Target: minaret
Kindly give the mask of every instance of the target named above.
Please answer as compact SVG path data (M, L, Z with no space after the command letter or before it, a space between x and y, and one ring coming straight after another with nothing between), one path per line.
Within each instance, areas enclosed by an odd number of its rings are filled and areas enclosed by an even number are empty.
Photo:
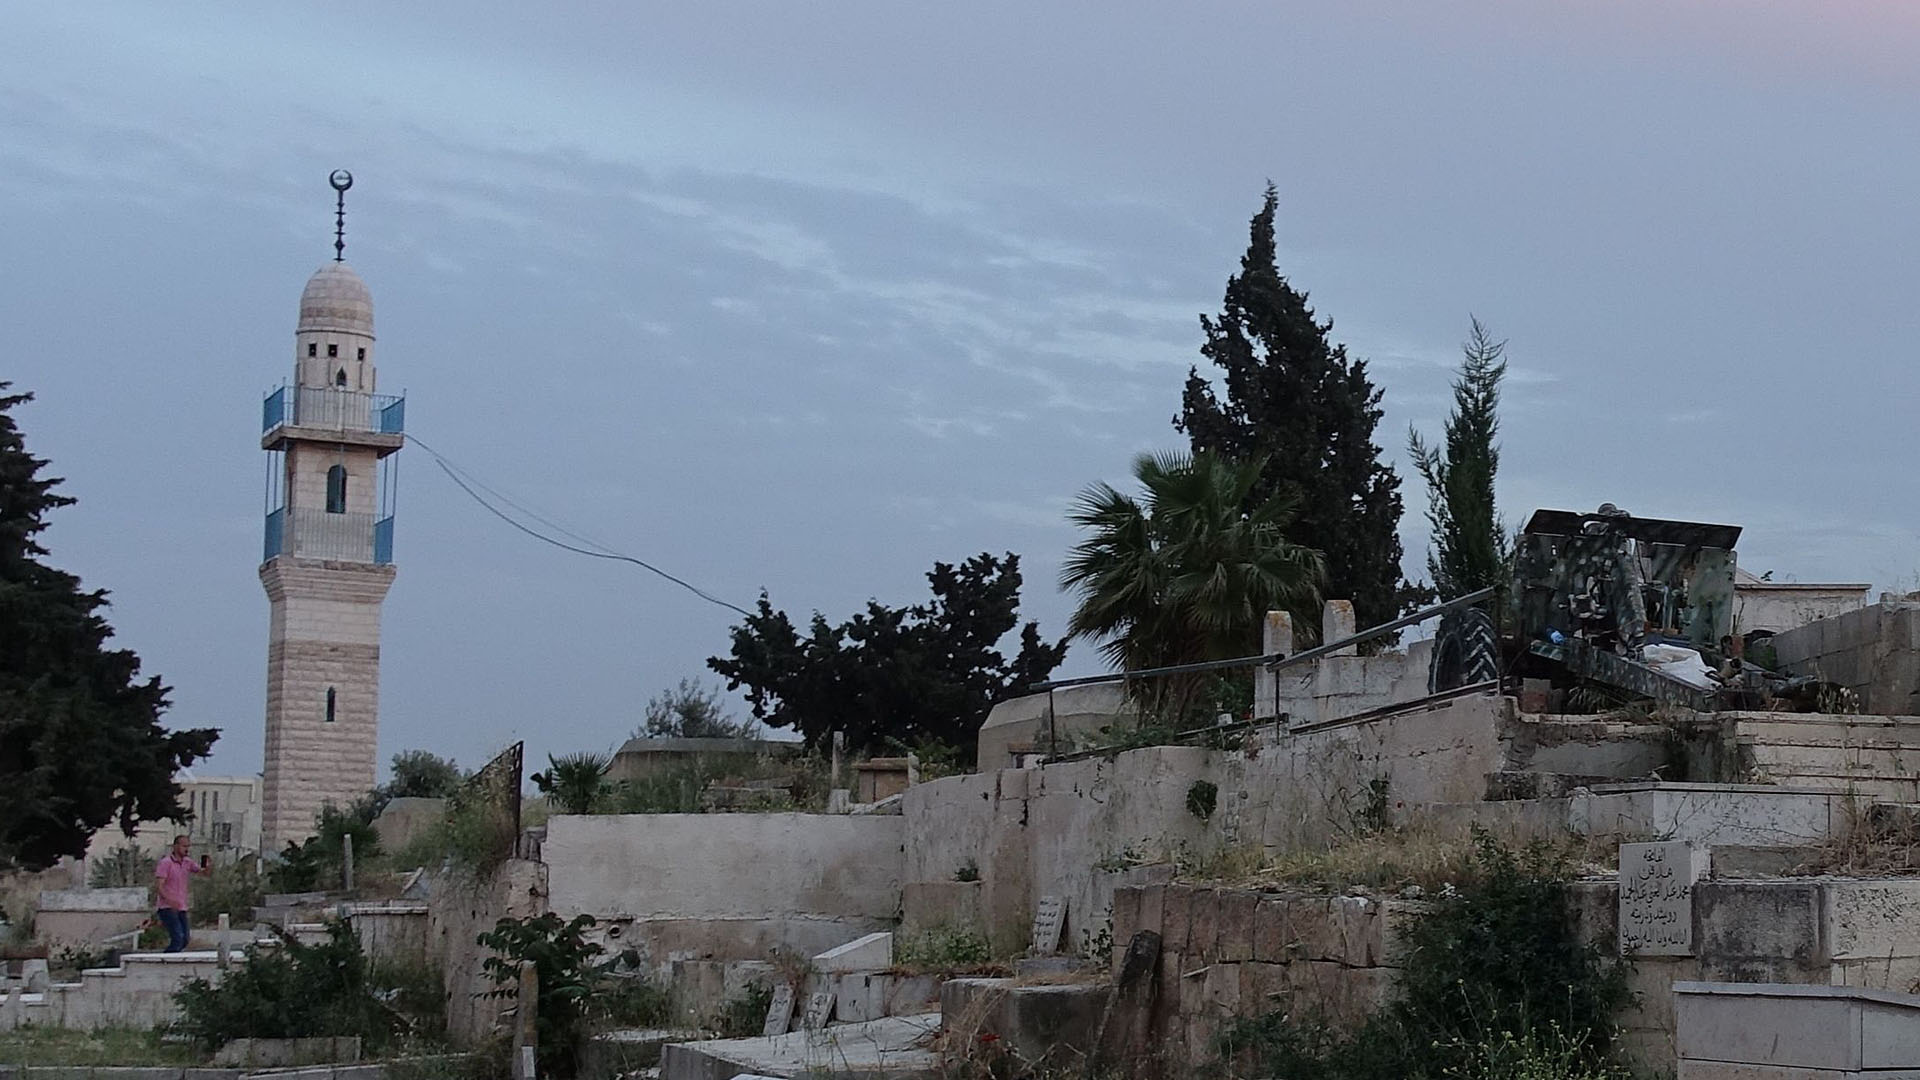
M315 816L327 802L344 808L375 785L381 604L396 574L392 562L396 453L403 444L404 399L377 393L370 291L344 260L344 198L353 178L342 169L330 177L337 194L335 259L312 274L300 298L292 383L272 391L264 402L262 446L269 454L264 556L259 572L271 605L268 654L262 842L268 852L312 835Z

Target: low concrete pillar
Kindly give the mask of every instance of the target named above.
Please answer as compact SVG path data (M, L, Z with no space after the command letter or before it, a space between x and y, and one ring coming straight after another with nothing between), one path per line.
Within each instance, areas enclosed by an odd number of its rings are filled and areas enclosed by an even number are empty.
M1268 611L1263 625L1261 655L1291 655L1296 651L1291 614L1281 611ZM1274 719L1278 714L1277 693L1279 675L1261 666L1255 673L1253 715L1256 720Z
M536 1080L537 1034L536 1028L538 985L537 969L533 961L521 961L516 999L511 1065L513 1080Z
M1353 635L1356 631L1355 611L1351 600L1338 599L1325 601L1322 616L1322 644L1328 644ZM1330 654L1337 656L1352 656L1358 653L1357 646L1350 646Z
M231 956L231 926L229 913L222 912L217 916L217 932L218 936L217 953L217 960L218 966L223 972L229 968Z

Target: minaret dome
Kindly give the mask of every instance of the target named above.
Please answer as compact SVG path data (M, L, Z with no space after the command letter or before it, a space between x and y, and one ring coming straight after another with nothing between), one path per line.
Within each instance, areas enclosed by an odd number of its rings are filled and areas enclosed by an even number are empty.
M329 261L312 275L301 294L296 335L296 383L303 387L343 389L370 394L377 389L373 361L373 305L368 287L347 263Z

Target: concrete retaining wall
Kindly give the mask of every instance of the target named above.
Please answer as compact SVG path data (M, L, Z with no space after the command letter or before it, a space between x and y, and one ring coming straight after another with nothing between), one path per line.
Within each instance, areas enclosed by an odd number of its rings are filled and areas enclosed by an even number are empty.
M1155 747L1025 769L947 778L915 786L904 796L906 924L917 928L968 917L1002 949L1023 947L1038 898L1053 895L1068 901L1063 948L1070 951L1104 930L1114 888L1130 880L1127 867L1247 845L1282 850L1323 844L1352 830L1371 803L1471 802L1483 797L1488 773L1510 766L1510 756L1538 745L1508 698L1474 695L1387 715L1251 733L1246 748L1227 752L1180 746ZM1213 811L1203 818L1188 808L1197 785L1213 785ZM956 890L957 878L978 872L978 887Z
M552 909L566 917L586 913L609 924L601 930L610 948L634 949L656 967L676 959L761 960L776 950L812 955L874 930L891 928L901 908L904 819L893 815L743 814L556 816L549 823L543 851L553 884Z

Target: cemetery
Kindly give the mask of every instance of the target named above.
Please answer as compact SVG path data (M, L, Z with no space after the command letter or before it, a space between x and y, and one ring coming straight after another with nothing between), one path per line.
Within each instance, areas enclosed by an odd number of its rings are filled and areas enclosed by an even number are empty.
M850 761L836 770L832 811L552 815L482 870L444 866L409 875L404 896L344 902L338 890L272 898L203 951L165 957L135 953L61 984L29 960L0 995L0 1027L149 1025L172 1019L183 978L221 978L250 942L271 950L277 933L319 941L329 918L345 918L369 953L429 963L439 972L452 1045L531 1040L476 940L504 918L574 923L616 977L658 988L664 999L651 1026L588 1032L577 1056L583 1075L659 1074L671 1080L757 1075L940 1076L983 1044L1037 1074L1090 1060L1173 1074L1219 1062L1222 1038L1236 1023L1284 1010L1355 1028L1387 1003L1419 954L1408 942L1475 842L1575 844L1581 857L1563 891L1571 924L1624 965L1618 1039L1635 1061L1685 1077L1866 1076L1920 1066L1920 877L1912 873L1920 719L1877 712L1700 711L1644 700L1590 713L1548 712L1567 692L1529 678L1431 693L1408 674L1432 645L1363 655L1344 647L1261 677L1283 709L1179 744L1047 751L1044 724L995 748L1020 764L862 792ZM1870 609L1784 631L1776 648L1827 636L1898 666L1908 658L1868 632L1903 625L1910 601L1890 597ZM50 890L44 900L49 926L120 930L117 897ZM1866 708L1906 704L1878 667L1851 672ZM1764 1046L1737 1034L1753 1026L1802 1026L1823 1036ZM1327 604L1323 641L1354 637L1345 604ZM754 1031L715 1039L716 1016L754 1009ZM1003 704L995 713L1044 717L1044 694ZM1121 698L1110 697L1109 729L1131 719ZM405 804L395 819L417 830L418 805ZM1276 615L1269 634L1284 639L1290 620Z

